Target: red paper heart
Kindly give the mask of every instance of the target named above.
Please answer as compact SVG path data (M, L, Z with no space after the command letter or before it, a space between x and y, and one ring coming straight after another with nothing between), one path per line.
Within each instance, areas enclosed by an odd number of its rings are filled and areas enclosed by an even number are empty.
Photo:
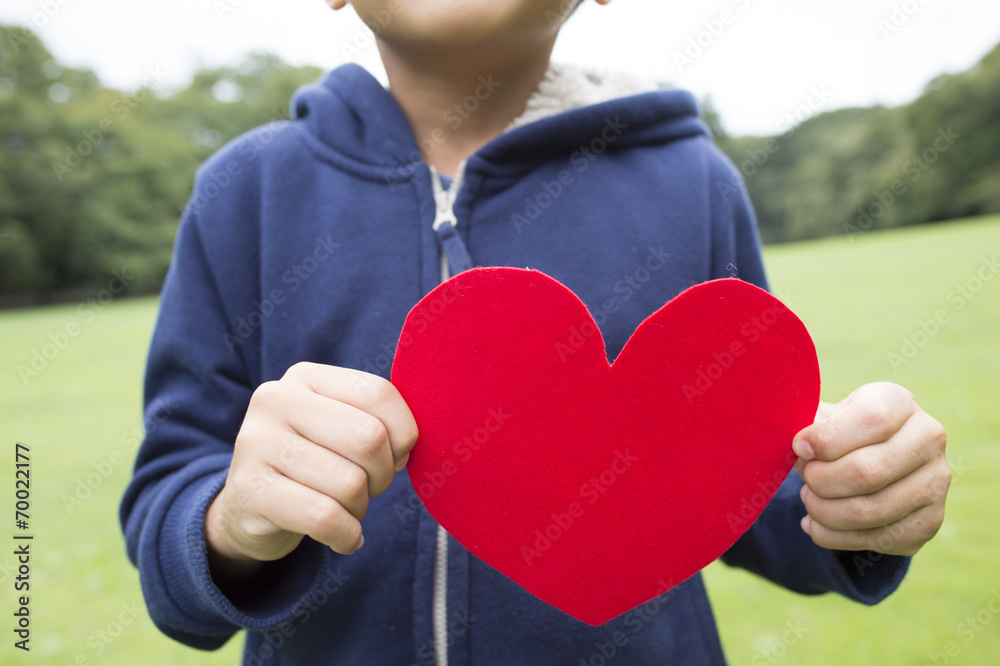
M814 345L800 320L768 292L734 278L691 287L642 322L611 366L599 330L585 305L566 287L540 272L509 268L480 268L462 273L432 291L412 309L403 327L391 378L413 412L421 434L408 463L409 477L430 514L464 547L544 601L591 625L604 623L689 578L727 550L757 517L796 461L790 445L795 433L813 421L819 399L819 374Z

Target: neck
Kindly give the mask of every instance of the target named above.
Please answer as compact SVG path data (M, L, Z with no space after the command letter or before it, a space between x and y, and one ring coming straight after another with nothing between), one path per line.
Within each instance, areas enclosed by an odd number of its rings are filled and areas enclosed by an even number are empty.
M388 77L390 90L408 119L425 161L444 174L454 175L459 163L500 134L520 114L546 72L555 38L542 43L507 45L490 57L469 58L467 52L436 52L432 54L417 54L379 41L379 48Z

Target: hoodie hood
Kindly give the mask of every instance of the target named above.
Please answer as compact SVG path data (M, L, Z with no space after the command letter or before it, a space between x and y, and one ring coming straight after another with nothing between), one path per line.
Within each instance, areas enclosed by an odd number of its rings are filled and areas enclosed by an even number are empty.
M470 167L475 163L485 170L521 172L554 155L568 155L600 139L609 127L628 130L619 131L615 141L603 149L616 151L640 145L652 145L709 133L700 119L698 105L690 92L674 89L654 90L594 103L584 95L563 104L575 107L565 111L550 102L547 109L536 108L559 95L551 73L560 71L552 69L522 116L512 124L512 128L486 145L470 159ZM365 170L398 172L403 167L413 167L421 161L420 151L405 115L393 96L365 68L349 63L331 71L315 83L302 87L292 99L292 117L304 123L309 143L319 155L343 164L344 159ZM617 83L613 79L599 86L601 92L635 90L633 80L621 79ZM448 120L442 117L441 130L448 129Z

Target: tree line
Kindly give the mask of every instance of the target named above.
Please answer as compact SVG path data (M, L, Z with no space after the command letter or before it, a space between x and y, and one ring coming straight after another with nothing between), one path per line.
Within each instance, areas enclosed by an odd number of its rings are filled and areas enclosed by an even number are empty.
M103 87L92 71L61 66L31 30L0 26L0 300L17 305L72 298L106 286L114 270L130 276L127 293L150 293L159 290L169 263L177 224L191 194L195 169L220 146L252 127L288 117L288 102L295 89L322 74L318 68L295 68L268 54L253 54L237 67L202 70L182 90L165 92L162 73L150 67L140 88L130 93Z
M811 117L780 135L769 137L729 137L709 105L706 117L718 143L740 169L757 212L762 236L766 244L837 235L856 238L868 232L905 225L931 223L1000 212L1000 45L967 72L939 76L928 83L923 94L907 106L893 107L844 108Z
M251 54L239 66L200 70L183 90L163 91L162 73L150 67L140 88L132 93L104 87L92 71L60 65L37 36L24 28L0 26L0 304L24 305L72 297L105 287L114 271L128 276L127 293L153 293L160 287L168 266L177 224L190 195L196 168L217 148L252 127L288 117L288 102L296 88L321 76L318 68L293 67L270 54ZM917 100L906 106L843 109L814 116L773 137L730 137L708 102L704 114L718 144L738 166L755 204L764 242L780 242L840 234L854 236L880 229L1000 211L1000 70L1000 46L968 72L935 78ZM716 183L722 193L733 183Z

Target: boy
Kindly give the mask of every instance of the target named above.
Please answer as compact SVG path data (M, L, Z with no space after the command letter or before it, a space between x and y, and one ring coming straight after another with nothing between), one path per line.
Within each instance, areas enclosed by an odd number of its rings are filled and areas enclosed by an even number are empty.
M738 271L741 278L766 286L758 238L745 192L720 196L717 182L734 183L734 168L711 146L690 94L649 90L626 81L549 65L549 57L568 3L558 0L353 0L361 17L381 17L377 41L391 85L387 91L359 67L345 66L296 94L294 122L256 130L222 150L202 167L179 233L146 372L147 411L170 405L172 417L146 439L122 505L123 527L154 621L167 634L197 648L215 649L241 628L249 629L244 664L605 664L610 644L621 663L724 664L701 576L693 577L652 603L599 627L585 626L538 600L455 544L420 506L403 470L418 434L410 411L385 376L406 313L444 277L475 264L535 267L564 282L597 314L612 359L644 318L687 286ZM937 532L951 475L944 457L945 432L899 386L866 385L837 405L821 405L817 420L792 442L800 463L758 521L725 558L803 594L835 591L864 603L876 603L897 587L912 555ZM639 266L658 266L646 283L629 279ZM592 591L615 582L613 570Z

